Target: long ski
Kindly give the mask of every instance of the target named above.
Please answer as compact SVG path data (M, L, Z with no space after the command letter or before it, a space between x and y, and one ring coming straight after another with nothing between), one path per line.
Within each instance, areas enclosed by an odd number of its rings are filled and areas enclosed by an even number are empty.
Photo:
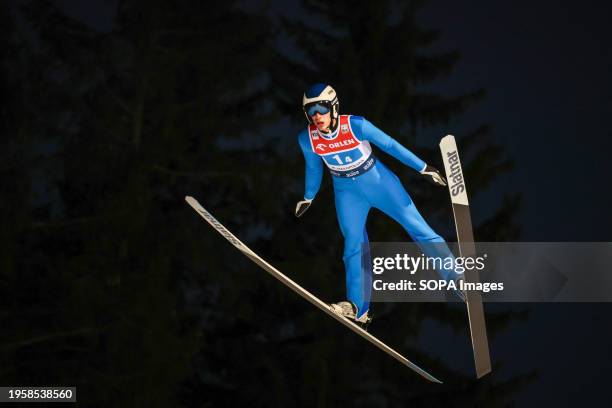
M442 382L406 358L374 336L346 318L335 313L330 309L330 305L322 301L275 268L255 253L229 231L206 210L201 206L197 200L187 195L185 199L190 206L197 212L218 232L246 256L259 266L291 289L299 295L321 310L341 323L348 328L404 365L410 368L427 380L437 383L442 383Z
M440 141L440 147L444 164L452 204L460 255L464 257L474 256L476 252L466 187L456 142L454 136L448 134ZM477 379L491 372L491 365L485 318L481 294L477 291L467 291L467 308ZM473 283L479 282L479 277L476 270L466 270L464 278L466 282Z

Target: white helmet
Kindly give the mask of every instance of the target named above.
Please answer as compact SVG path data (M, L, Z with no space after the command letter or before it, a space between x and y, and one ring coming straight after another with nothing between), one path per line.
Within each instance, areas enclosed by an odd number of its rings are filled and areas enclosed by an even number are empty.
M305 92L303 96L303 110L308 122L312 123L311 116L317 112L324 114L331 111L332 122L331 129L333 132L338 123L339 107L339 102L335 90L329 85L319 83L309 87Z

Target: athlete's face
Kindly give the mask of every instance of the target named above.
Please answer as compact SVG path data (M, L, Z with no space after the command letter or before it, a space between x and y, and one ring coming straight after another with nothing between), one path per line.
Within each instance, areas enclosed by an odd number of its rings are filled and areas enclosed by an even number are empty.
M311 117L313 121L313 122L317 127L319 131L328 132L331 122L331 113L329 112L325 114L321 114L317 112L312 116Z

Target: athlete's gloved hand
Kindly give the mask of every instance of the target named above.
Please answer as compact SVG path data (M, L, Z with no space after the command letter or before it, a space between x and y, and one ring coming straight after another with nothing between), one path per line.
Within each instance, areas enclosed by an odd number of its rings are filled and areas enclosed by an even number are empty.
M310 206L312 199L305 199L303 200L298 202L295 209L295 214L298 218L302 216Z
M446 186L446 183L443 177L440 173L435 167L428 165L426 165L424 169L419 173L423 174L431 183L441 186Z

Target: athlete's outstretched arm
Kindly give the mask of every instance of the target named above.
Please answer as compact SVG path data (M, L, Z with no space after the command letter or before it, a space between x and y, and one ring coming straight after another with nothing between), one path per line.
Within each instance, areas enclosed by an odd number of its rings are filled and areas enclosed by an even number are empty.
M366 140L373 143L386 153L392 156L404 164L419 172L428 178L432 183L442 186L447 185L437 169L428 165L421 159L390 136L385 133L366 119L361 117L355 117L355 121L351 116L351 125L354 129L356 127L362 131L358 132L357 137L361 136L361 140Z
M392 156L404 164L420 172L426 167L426 163L416 155L402 145L393 138L378 128L366 119L364 118L359 118L356 120L358 127L360 121L361 135L357 134L358 137L361 136L361 140L366 140L373 143L386 153Z
M314 199L320 187L323 173L323 166L321 158L312 151L309 140L309 136L307 131L304 131L299 134L298 139L305 161L305 189L304 200L310 200Z

